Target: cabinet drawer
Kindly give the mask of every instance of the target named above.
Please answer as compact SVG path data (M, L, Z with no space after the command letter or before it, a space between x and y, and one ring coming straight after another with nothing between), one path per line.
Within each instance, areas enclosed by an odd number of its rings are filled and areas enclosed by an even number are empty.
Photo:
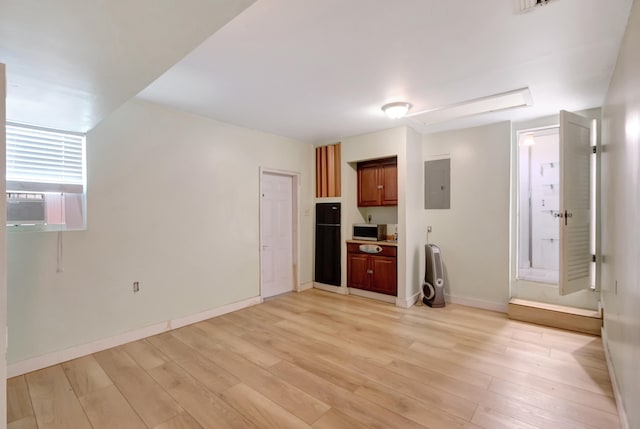
M347 243L347 252L351 253L368 254L382 256L396 257L397 253L397 246L388 246L376 244L371 243L371 246L379 246L382 250L378 253L369 253L360 251L361 244L355 243Z

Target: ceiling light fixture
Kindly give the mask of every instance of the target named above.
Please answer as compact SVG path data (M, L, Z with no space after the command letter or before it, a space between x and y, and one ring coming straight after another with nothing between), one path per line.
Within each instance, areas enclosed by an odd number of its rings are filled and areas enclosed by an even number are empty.
M405 116L411 107L412 107L410 103L406 102L395 102L386 104L381 108L384 113L391 119L399 119Z
M521 143L522 146L533 146L535 143L534 135L532 133L528 133L524 135L524 136Z

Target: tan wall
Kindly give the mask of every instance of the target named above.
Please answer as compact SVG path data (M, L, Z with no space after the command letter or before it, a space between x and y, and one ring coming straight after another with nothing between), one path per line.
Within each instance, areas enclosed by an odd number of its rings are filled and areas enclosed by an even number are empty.
M440 246L446 274L445 292L455 299L470 300L469 304L505 311L509 295L509 245L510 155L511 127L509 121L496 124L454 131L425 135L423 139L423 159L428 160L435 156L449 155L451 159L451 210L424 210L424 224L432 226L433 230L429 237L429 242Z
M297 141L233 126L139 101L131 101L118 110L87 135L88 204L88 230L63 233L63 272L56 272L57 233L10 233L8 238L10 325L9 362L14 362L102 339L161 322L187 316L259 295L259 167L300 172L300 282L312 281L313 146ZM132 294L132 281L140 281L140 293Z

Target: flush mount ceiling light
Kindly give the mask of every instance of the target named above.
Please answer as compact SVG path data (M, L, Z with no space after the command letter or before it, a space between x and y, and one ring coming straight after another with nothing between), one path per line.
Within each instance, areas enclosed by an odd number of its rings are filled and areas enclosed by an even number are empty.
M515 90L470 100L447 106L423 111L419 111L408 115L412 120L417 122L421 125L429 125L470 116L526 106L531 106L533 103L531 94L528 88L523 88Z
M386 104L381 108L384 113L391 119L398 119L404 117L407 113L411 107L411 104L407 102L395 102Z
M534 136L532 133L528 133L523 136L521 143L522 146L533 146L535 142Z

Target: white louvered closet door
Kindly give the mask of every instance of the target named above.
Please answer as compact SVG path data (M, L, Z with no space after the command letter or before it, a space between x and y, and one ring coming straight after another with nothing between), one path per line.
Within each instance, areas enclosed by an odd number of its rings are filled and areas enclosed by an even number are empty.
M592 287L590 277L592 260L591 245L591 193L590 172L592 149L592 121L588 119L570 112L560 111L560 214L560 273L559 292L561 296Z

